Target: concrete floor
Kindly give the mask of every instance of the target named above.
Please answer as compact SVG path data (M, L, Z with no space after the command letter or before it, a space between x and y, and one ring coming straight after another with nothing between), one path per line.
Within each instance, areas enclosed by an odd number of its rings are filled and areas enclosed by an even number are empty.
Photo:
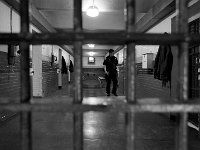
M99 112L88 112L84 114L84 125L83 129L84 137L84 150L124 150L126 147L126 140L125 117L124 113L113 113L109 112L105 113ZM33 150L73 150L73 118L72 114L68 113L32 113L32 142ZM136 150L173 150L175 146L175 122L169 120L168 115L159 114L145 113L136 114ZM0 150L20 150L20 135L19 116L17 115L5 124L0 125ZM48 99L34 99L33 102L52 103L59 103L57 102L72 103L68 96L72 96L71 86L67 86L48 96L52 98L50 102ZM89 100L84 100L83 103L90 104L94 104L103 103L94 98L94 97L98 96L105 96L105 89L101 88L85 88L83 91L85 97L93 97L93 98ZM200 140L198 139L197 132L189 128L189 150L200 150ZM115 101L109 101L109 103L113 103ZM123 93L119 93L120 95Z

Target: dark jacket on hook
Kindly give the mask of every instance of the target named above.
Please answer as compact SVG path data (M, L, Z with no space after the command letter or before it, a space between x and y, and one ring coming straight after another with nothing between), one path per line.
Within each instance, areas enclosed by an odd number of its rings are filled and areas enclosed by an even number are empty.
M66 64L66 62L63 56L62 57L62 74L67 74L68 70Z
M165 87L166 87L166 84L169 80L170 84L171 87L171 73L173 62L173 56L172 54L170 45L160 45L158 51L158 52L155 59L154 70L154 78L160 80L162 80L162 86Z
M69 71L72 72L73 72L73 67L74 69L72 61L70 59Z

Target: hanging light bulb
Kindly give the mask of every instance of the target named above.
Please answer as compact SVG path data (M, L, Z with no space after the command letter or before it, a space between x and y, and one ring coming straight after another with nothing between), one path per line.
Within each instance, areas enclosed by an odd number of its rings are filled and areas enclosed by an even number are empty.
M95 6L90 6L87 11L86 14L91 17L97 17L99 15L99 11L97 7Z
M97 7L95 6L94 5L94 0L93 1L93 5L88 8L86 12L87 15L91 17L97 17L99 15L99 11Z

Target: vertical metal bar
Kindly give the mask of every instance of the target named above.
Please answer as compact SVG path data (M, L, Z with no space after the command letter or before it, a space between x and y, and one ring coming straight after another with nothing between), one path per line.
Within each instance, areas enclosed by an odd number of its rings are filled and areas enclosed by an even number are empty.
M21 54L21 96L21 103L29 103L30 101L30 85L29 66L29 44L25 42L22 41L20 44ZM31 140L31 113L29 112L21 112L20 125L21 123L21 142L22 150L30 150L32 149ZM20 3L20 7L21 25L21 33L28 33L29 31L29 0L21 0Z
M200 139L200 113L198 113L198 128L199 126L198 136Z
M186 101L188 98L188 69L189 59L188 46L188 42L182 42L179 46L178 56L179 62L179 67L178 65L179 71L179 75L180 79L178 85L179 83L179 96L178 96L182 101ZM177 22L178 27L177 28L179 33L183 33L186 37L188 34L188 23L187 4L187 0L177 0L177 9L178 15L177 20L178 24ZM183 65L183 69L182 71L182 67Z
M183 101L187 101L188 99L189 89L188 91L189 83L188 84L189 77L188 79L189 74L188 70L189 64L189 44L187 42L183 42L182 44L181 42L180 50L178 50L182 52L180 52L181 54L181 60L183 60L183 64L182 62L183 67L183 71L182 76L181 78L183 82L181 83L182 85L181 87L183 91L182 90L181 98Z
M78 41L74 42L74 71L75 75L74 92L74 103L81 103L82 101L82 43L81 41ZM74 126L73 130L74 134L74 144L73 146L74 150L83 150L83 114L78 112L76 113L74 113ZM77 32L82 32L82 0L74 0L74 32L79 33Z
M59 49L59 56L58 54L59 58L59 66L58 79L58 89L61 89L62 87L62 51L63 50ZM53 47L53 46L52 45L52 47Z
M74 59L75 57L74 62L75 62L74 65L75 81L75 85L73 86L75 86L74 90L75 88L74 95L74 102L77 103L81 103L82 101L82 42L78 41L74 43Z
M127 60L126 64L127 72L127 100L129 103L133 103L136 102L136 92L135 85L136 85L135 81L136 75L135 70L136 72L135 65L135 43L128 43L127 46ZM128 113L126 114L127 122L126 128L127 130L127 150L131 150L135 149L135 113ZM126 19L126 29L128 33L134 32L135 30L135 0L127 0L126 3L127 12Z
M126 126L127 138L127 142L126 149L129 150L134 150L135 148L135 113L126 113Z
M126 69L127 71L126 66L127 68L126 63L127 59L126 61L127 47L125 50L124 48L123 55L123 61L124 59L123 64L123 93L125 96L127 92L126 91L126 84L127 86L126 82L127 76L126 77L127 73Z
M29 47L28 43L24 42L21 42L20 45L21 55L20 60L21 58L21 102L24 103L28 103L30 99L30 84L29 67L29 63L30 65L29 58Z
M127 84L128 88L126 89L128 90L127 97L128 102L135 102L136 98L135 91L135 79L136 75L135 62L135 43L128 43L127 48ZM127 32L130 33L135 31L135 0L127 0Z
M75 32L81 32L82 30L82 0L74 0L74 19L73 17L74 21L73 19L74 24L74 28Z
M77 113L74 113L73 118L74 126L73 130L74 134L73 142L74 140L73 146L73 150L83 150L83 114L79 112L75 112Z
M179 150L187 150L188 148L188 140L187 135L188 137L187 131L187 127L188 129L187 124L188 117L187 113L181 113L179 117L179 122L178 126L179 124L178 133L178 140L177 147L175 147Z
M128 43L127 46L127 100L129 103L133 103L136 102L136 86L135 88L136 82L136 71L135 64L136 66L135 59L135 43Z
M29 0L20 0L20 10L21 24L21 33L28 33L29 31Z
M178 86L180 90L179 92L179 96L178 96L181 101L187 101L188 97L188 63L189 59L188 48L188 43L186 42L182 42L179 47L178 55L178 59L179 63L178 62L179 74L179 81ZM177 149L180 150L187 150L188 148L187 126L188 115L187 113L181 113L179 117L179 121L178 134L178 141L176 141ZM186 0L177 0L176 3L178 14L178 31L179 33L183 33L186 37L188 33L188 22L187 9L188 1ZM183 71L182 69L181 65L182 67L183 65Z
M20 124L21 130L20 128L21 132L21 148L22 146L21 150L30 150L32 149L32 145L31 141L32 143L31 132L31 113L29 112L21 112L20 115Z

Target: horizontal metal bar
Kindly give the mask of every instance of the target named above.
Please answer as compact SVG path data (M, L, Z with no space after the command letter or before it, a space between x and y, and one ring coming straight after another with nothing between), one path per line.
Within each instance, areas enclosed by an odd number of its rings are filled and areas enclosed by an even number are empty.
M106 112L110 111L115 112L137 112L139 113L144 112L161 113L172 112L176 113L185 112L191 112L195 113L200 112L200 104L142 104L144 105L138 104L129 104L123 103L125 104L120 104L96 105L92 105L72 104L1 104L0 106L0 110L7 110L16 112L21 111L43 112L71 112L69 113L76 112L84 112L91 111Z
M138 33L116 32L82 32L78 33L72 32L66 32L64 33L41 33L43 34L37 33L28 33L10 34L6 33L0 34L0 44L4 44L17 43L24 41L28 42L31 44L73 44L74 41L83 41L85 45L85 43L93 43L100 44L119 45L126 44L129 42L133 42L136 44L151 44L149 45L167 44L165 43L176 45L182 42L196 43L200 43L200 35L195 35L175 34L171 34L167 35L161 34L152 34Z

